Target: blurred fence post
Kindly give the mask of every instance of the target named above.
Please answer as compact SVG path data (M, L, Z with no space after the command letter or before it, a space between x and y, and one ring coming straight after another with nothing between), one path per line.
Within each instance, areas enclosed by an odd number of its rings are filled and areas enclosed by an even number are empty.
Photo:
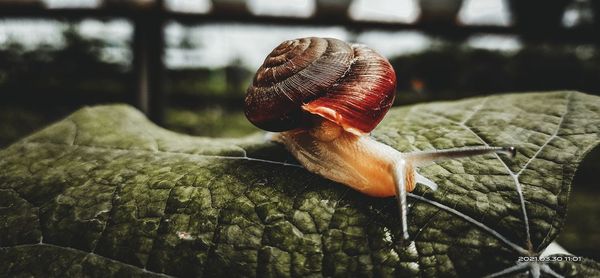
M165 95L163 84L164 72L165 71L163 57L165 44L163 31L165 19L164 0L156 0L152 5L145 7L140 7L136 8L133 18L134 29L133 42L133 63L135 78L136 102L136 106L153 120L156 124L162 124L164 117L164 113L167 99Z

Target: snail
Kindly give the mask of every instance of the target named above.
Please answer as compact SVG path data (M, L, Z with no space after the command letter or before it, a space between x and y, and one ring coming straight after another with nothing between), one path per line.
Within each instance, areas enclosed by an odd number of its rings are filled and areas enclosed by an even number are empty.
M269 132L271 140L283 144L294 157L309 171L352 188L367 195L377 197L396 197L400 211L403 237L408 239L406 194L414 189L417 184L422 184L433 190L437 190L437 184L416 172L416 167L440 160L472 156L496 152L515 156L515 147L495 147L483 146L433 151L402 153L393 148L370 137L369 133L378 125L392 105L395 97L396 76L393 68L387 59L364 45L350 44L337 39L309 37L285 41L275 48L267 57L256 73L245 95L245 114L248 120L256 126Z

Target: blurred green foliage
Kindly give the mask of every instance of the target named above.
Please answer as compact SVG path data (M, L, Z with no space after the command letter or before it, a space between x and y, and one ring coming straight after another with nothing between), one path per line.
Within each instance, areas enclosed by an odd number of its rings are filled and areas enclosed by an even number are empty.
M29 49L21 43L10 41L0 48L0 89L2 93L2 99L25 97L35 97L31 101L35 101L39 98L54 100L58 103L72 102L62 94L81 95L80 101L84 103L91 100L117 98L128 91L128 68L120 64L106 62L100 59L100 49L104 46L101 40L81 37L75 28L68 28L63 33L65 47L55 47L48 45L41 45L34 49ZM104 94L110 94L110 96L101 96Z
M409 93L417 91L421 94L415 94L415 101L453 99L483 94L488 94L512 91L538 91L566 89L598 94L600 90L600 56L597 49L592 46L553 46L543 45L528 45L521 50L513 53L478 49L454 45L446 45L416 54L391 59L397 74L398 84L398 91ZM404 101L413 102L409 97L404 97ZM420 88L416 88L415 83L420 84Z
M261 131L249 123L244 114L241 110L237 110L231 111L218 106L194 109L180 108L171 108L167 109L165 123L168 128L178 132L190 134L202 134L203 136L218 137L240 137L255 132Z
M128 68L120 64L106 62L100 59L100 50L104 45L100 40L81 37L75 28L68 28L63 33L65 47L56 47L44 44L32 49L15 41L9 41L0 47L0 147L4 146L33 131L68 114L84 105L108 102L130 102L127 92L131 90L129 84L130 75Z
M16 107L5 105L0 105L0 148L11 143L17 139L42 127L48 122L41 113L22 107Z
M592 258L596 260L600 260L600 219L600 202L597 201L600 194L600 188L597 175L600 168L600 148L597 147L589 153L584 161L579 167L574 179L568 206L568 216L566 220L564 229L557 239L557 242L563 246L569 251L585 257Z

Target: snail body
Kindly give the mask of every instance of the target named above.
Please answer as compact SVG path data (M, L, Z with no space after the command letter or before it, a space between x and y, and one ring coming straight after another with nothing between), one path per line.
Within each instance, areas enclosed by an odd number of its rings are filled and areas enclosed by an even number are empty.
M368 136L361 136L342 130L332 139L323 141L321 136L315 135L314 130L327 130L321 133L331 132L333 123L326 122L319 124L322 126L309 130L298 130L278 133L273 135L272 139L283 144L298 160L308 170L334 181L341 183L370 196L379 197L395 196L395 189L393 177L391 174L393 162L397 160L400 153L388 146L372 139Z
M456 158L495 152L514 153L514 148L502 148L486 146L438 151L410 153L402 153L389 146L375 140L368 135L384 117L392 105L395 97L396 76L389 61L366 46L347 43L336 39L312 37L286 41L275 48L267 57L255 75L245 97L245 113L250 122L260 128L272 132L271 139L284 145L307 170L371 196L378 197L396 196L400 209L404 237L408 239L406 192L412 191L418 182L433 190L437 190L437 184L417 173L415 167L438 160Z

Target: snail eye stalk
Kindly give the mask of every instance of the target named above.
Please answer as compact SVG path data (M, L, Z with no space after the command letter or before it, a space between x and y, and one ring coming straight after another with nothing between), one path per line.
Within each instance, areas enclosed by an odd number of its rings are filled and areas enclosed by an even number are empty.
M516 156L516 147L500 147L478 146L476 147L470 147L442 150L416 152L412 153L403 154L401 158L394 164L393 175L396 194L395 194L398 205L401 220L403 239L409 239L407 219L408 212L407 199L407 193L413 190L418 182L435 191L439 187L436 183L418 174L415 169L415 165L420 166L426 165L434 162L439 161L469 157L493 153L497 153L506 155L512 158Z

